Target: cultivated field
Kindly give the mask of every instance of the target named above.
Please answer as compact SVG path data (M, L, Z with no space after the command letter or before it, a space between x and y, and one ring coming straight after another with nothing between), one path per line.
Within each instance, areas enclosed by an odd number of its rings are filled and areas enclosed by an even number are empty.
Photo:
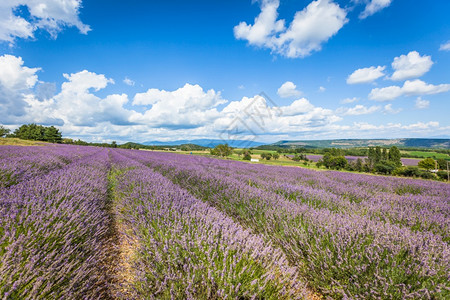
M0 146L0 299L11 299L317 299L321 298L388 299L450 298L450 185L440 182L284 167L215 159L199 156L157 152L58 145L34 147Z

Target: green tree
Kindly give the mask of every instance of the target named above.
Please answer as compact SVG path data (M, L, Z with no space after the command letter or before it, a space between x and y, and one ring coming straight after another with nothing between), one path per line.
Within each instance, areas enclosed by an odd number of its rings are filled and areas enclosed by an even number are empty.
M338 170L346 168L348 166L348 162L346 158L345 157L341 155L337 156L333 156L330 152L326 152L321 161L320 165L324 165L326 168L330 169L334 169Z
M381 148L380 146L376 146L375 151L375 155L374 162L376 163L380 162L383 158L383 157L382 153Z
M301 160L302 157L300 153L300 156L299 154L295 154L293 158L291 159L297 162Z
M436 165L436 163L434 159L430 158L426 158L426 159L419 161L418 165L419 167L424 169L429 170L435 169Z
M389 161L393 162L394 163L396 167L400 167L402 164L401 159L401 155L400 151L396 146L392 146L389 150Z
M440 170L447 170L447 160L440 158L442 159L438 159L437 161L438 167Z
M10 129L6 128L2 125L0 125L0 137L3 137L9 134L10 133Z
M264 153L266 152L263 153L260 155L262 159L270 160L272 158L272 154L270 153Z
M274 160L278 160L280 156L278 153L273 153L272 156Z
M364 167L363 162L361 158L358 158L355 163L355 170L359 172L362 172Z
M213 155L225 157L225 156L229 156L232 154L233 150L233 148L229 146L227 145L229 144L220 144L215 147L215 148L210 150L210 153Z
M382 159L384 160L388 160L389 158L388 153L386 148L383 148L382 153Z
M339 169L344 169L347 167L348 163L347 159L343 156L334 156L332 160L332 169L341 170Z
M394 162L387 160L382 160L374 165L374 168L375 172L385 174L390 174L396 169L396 165Z
M56 128L53 126L48 127L44 128L44 132L42 140L54 143L61 143L62 141L62 135L60 131Z
M45 129L43 126L34 124L26 124L28 125L23 125L18 128L14 131L14 136L21 139L32 140L44 140L44 135Z
M247 160L250 161L251 159L251 155L250 151L244 151L243 156L243 160Z

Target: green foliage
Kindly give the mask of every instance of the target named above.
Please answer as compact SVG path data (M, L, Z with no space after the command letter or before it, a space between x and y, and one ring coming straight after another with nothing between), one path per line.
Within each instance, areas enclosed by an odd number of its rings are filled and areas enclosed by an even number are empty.
M272 158L272 154L270 153L263 153L260 155L262 159L270 160Z
M278 158L281 156L277 153L273 153L272 156L274 160L280 159Z
M215 148L210 150L210 152L212 155L224 157L226 156L230 156L232 154L233 150L233 148L229 146L227 145L229 144L220 144L215 147Z
M251 159L251 155L250 151L247 151L243 153L243 160L247 160L250 161Z
M403 174L398 174L401 175L402 175L410 177L418 177L420 174L421 173L418 167L414 166L409 166L405 168L403 168Z
M395 146L393 146L389 149L388 160L393 163L398 167L402 165L401 159L401 155L400 150Z
M438 171L436 175L439 176L437 177L444 180L448 180L448 172L446 171Z
M3 127L5 126L0 125L0 137L3 137L9 134L10 133L10 129Z
M361 158L358 158L355 163L355 170L359 172L365 171L364 170L364 164Z
M383 174L390 174L395 170L396 166L397 165L393 162L388 160L382 160L374 165L374 168L375 172Z
M430 158L426 158L418 163L418 165L419 167L424 169L429 170L435 169L436 165L436 163L434 159Z
M58 129L53 126L47 127L41 125L33 124L26 124L28 125L23 125L14 131L13 136L21 139L28 140L33 140L50 142L55 143L62 143L62 134Z
M447 160L443 159L439 159L437 160L438 168L441 170L447 170Z
M340 151L333 151L327 153L323 156L321 164L323 164L326 168L330 169L334 169L337 170L344 169L348 166L348 162L346 158L342 155L334 156L333 153L336 154L340 153ZM338 150L340 149L335 149Z

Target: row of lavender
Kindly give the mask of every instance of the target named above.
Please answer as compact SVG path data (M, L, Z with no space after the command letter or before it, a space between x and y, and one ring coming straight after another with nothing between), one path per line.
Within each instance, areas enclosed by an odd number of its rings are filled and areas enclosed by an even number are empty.
M196 198L160 174L124 155L115 151L112 178L117 217L123 226L119 226L122 235L128 237L127 242L122 248L134 249L123 258L121 272L128 281L128 286L123 287L121 297L139 299L151 297L165 299L299 299L304 298L309 294L299 279L296 269L289 266L283 253L258 236L243 228L221 212Z
M277 168L258 165L250 168L245 164L237 164L230 168L219 169L218 173L223 176L230 176L245 182L249 182L254 186L280 194L287 198L321 208L326 208L332 211L350 213L368 217L372 220L393 223L410 229L414 231L430 231L441 236L445 242L450 242L450 208L449 201L444 201L450 198L450 185L443 183L439 183L409 179L392 178L381 176L359 175L337 172L318 172L310 170L291 168Z
M301 298L309 295L300 278L306 278L311 286L320 292L333 297L372 298L392 298L447 297L449 266L448 230L450 187L441 183L267 166L171 154L69 147L18 148L13 151L0 151L0 161L33 161L38 170L18 178L14 185L0 187L0 298L105 298L113 295L120 298L226 298ZM118 242L117 236L128 236L128 245L119 244L121 255L112 247ZM110 285L121 281L132 284L119 287ZM24 163L25 174L29 164Z
M87 147L81 151L75 147L42 147L6 149L2 147L0 153L3 161L10 160L26 173L14 186L0 188L0 299L85 299L104 298L109 295L108 283L111 279L107 268L111 253L109 246L111 218L108 212L108 188L107 175L109 171L109 159L107 151ZM31 172L27 171L30 162L39 166Z
M2 146L0 153L0 188L4 187L8 187L51 171L59 169L68 164L76 160L92 154L100 150L90 147L75 147L67 145L49 145L47 146L33 147L11 146Z
M125 154L157 170L195 195L211 204L282 248L292 264L296 266L314 288L333 297L349 296L355 298L379 297L390 298L447 297L450 291L448 281L450 256L448 241L449 204L450 186L441 183L358 175L335 172L318 172L296 168L289 169L280 167L260 166L228 161L161 153L130 152Z

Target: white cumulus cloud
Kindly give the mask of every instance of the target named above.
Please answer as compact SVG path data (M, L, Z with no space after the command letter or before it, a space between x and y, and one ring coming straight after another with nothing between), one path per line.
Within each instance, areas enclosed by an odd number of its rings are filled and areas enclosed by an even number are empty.
M402 111L402 109L401 108L395 109L392 107L392 104L388 104L384 106L383 112L386 114L396 114Z
M293 20L286 29L285 20L277 20L278 14L279 0L263 0L261 3L261 11L260 16L256 17L253 25L242 22L238 25L234 27L234 34L237 39L247 40L249 44L270 49L274 52L287 57L292 58L304 57L310 55L312 52L321 50L322 44L338 32L348 21L346 11L337 4L330 0L317 0L313 1L305 8L301 11L296 12Z
M450 41L446 41L448 42L441 44L439 50L444 51L450 51Z
M361 105L357 105L351 108L346 108L342 107L337 109L337 113L344 115L351 115L353 116L358 115L362 115L371 114L380 110L380 107L378 106L374 106L368 107Z
M255 19L253 25L247 24L246 22L242 22L238 25L234 27L234 34L237 39L243 39L247 40L250 44L258 46L266 46L274 34L279 32L285 29L284 20L277 20L278 14L279 0L261 0L261 12Z
M87 25L83 24L79 18L79 12L82 0L14 0L6 1L4 0L0 2L0 41L5 41L11 43L17 38L30 38L34 37L34 32L39 29L47 30L54 39L57 35L65 26L75 26L81 33L86 34L91 28ZM26 9L31 18L24 19L21 15L20 9Z
M63 74L65 80L60 87L39 80L38 75L39 68L28 68L20 57L4 55L0 57L0 121L11 129L21 124L34 122L39 124L59 126L65 137L79 138L89 141L131 141L142 142L152 140L172 140L187 137L191 138L256 139L262 141L271 141L279 139L328 138L338 135L353 137L396 136L446 134L450 127L440 126L438 122L418 121L412 124L391 123L378 125L359 123L342 125L338 123L346 116L363 115L380 111L384 113L394 113L398 111L390 105L368 107L361 105L333 110L317 106L305 98L298 99L284 106L279 106L259 95L229 102L221 97L221 93L212 89L206 90L198 85L187 84L177 89L167 91L159 89L150 89L146 92L130 97L126 94L108 94L106 88L115 81L106 76L85 70L77 73ZM410 93L420 91L433 92L437 86L429 85L419 81L415 81L398 88ZM38 88L42 84L42 91Z
M430 103L430 101L423 99L420 97L418 97L415 102L415 108L420 109L425 109L429 107Z
M135 81L132 80L127 77L125 77L125 79L123 81L124 83L130 86L134 86L135 85Z
M426 95L436 94L446 92L450 90L450 84L440 84L438 85L428 84L423 81L417 79L412 81L406 80L402 87L398 86L392 86L381 88L376 88L371 91L369 95L369 99L379 101L386 101L393 100L401 96L405 96Z
M406 55L402 55L398 57L395 57L393 62L392 67L395 71L391 77L392 80L402 80L420 77L429 71L433 64L431 57L426 55L422 56L416 51L411 51Z
M346 98L342 100L341 101L342 104L346 104L353 103L358 101L360 100L356 97L352 97L354 98Z
M277 93L280 97L285 98L300 96L301 94L301 93L298 89L297 91L297 87L293 82L289 81L286 81L288 82L283 83L281 87L278 89Z
M186 84L182 87L174 91L168 91L156 89L150 89L146 92L136 94L133 101L133 105L152 106L141 115L136 115L133 121L146 124L153 127L162 126L170 128L185 127L197 127L202 126L209 122L218 115L216 107L227 102L226 100L222 99L221 94L211 89L205 92L201 86L197 85Z
M0 118L3 123L9 123L25 114L24 108L26 105L25 97L33 92L30 89L34 87L38 81L38 77L36 73L41 69L39 68L31 68L24 66L24 62L21 57L18 57L9 55L0 56Z
M347 81L348 84L354 84L369 83L385 75L383 71L385 70L385 66L380 66L376 67L372 66L372 67L358 69L354 71L351 75L348 76Z
M365 2L366 4L364 11L359 15L359 18L362 19L366 18L387 7L392 3L392 0L365 0L363 1L359 0L355 2Z

